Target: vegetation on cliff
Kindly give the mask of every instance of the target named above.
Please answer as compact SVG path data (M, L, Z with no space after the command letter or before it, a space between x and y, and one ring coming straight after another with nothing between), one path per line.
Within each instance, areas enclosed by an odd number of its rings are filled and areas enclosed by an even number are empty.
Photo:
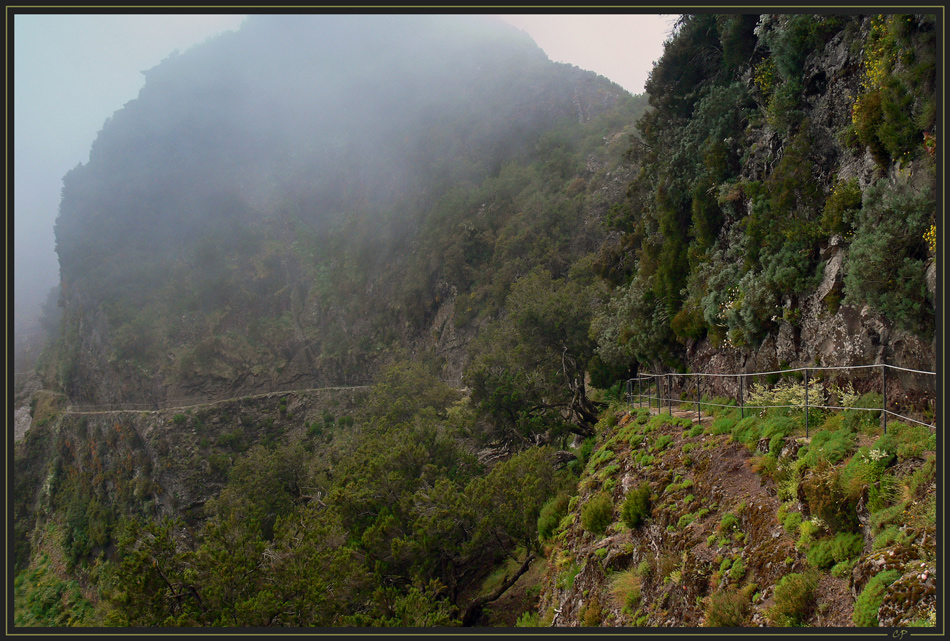
M546 568L537 625L666 627L671 626L934 626L936 610L936 437L925 427L891 422L885 435L876 414L849 408L813 414L818 426L806 438L802 412L777 408L741 417L739 408L723 399L707 398L705 402L722 404L698 423L691 403L675 404L672 415L617 402L602 417L588 464L557 526L545 528ZM874 399L853 397L851 407L868 407ZM902 591L882 589L902 580Z
M144 91L105 125L86 163L66 175L57 235L62 274L60 332L40 364L47 390L32 395L30 428L16 446L14 473L15 622L19 625L190 626L300 626L583 625L671 626L934 625L936 442L927 427L891 422L884 436L874 415L853 408L882 406L878 381L861 380L808 417L778 409L752 416L728 406L701 423L626 405L620 385L639 368L690 369L702 349L744 363L763 350L771 370L822 357L803 329L804 318L872 336L877 354L828 338L844 362L862 364L904 348L934 368L934 291L926 279L937 250L935 207L936 16L700 14L681 17L642 96L630 96L601 77L550 61L524 36L486 20L406 15L389 27L379 16L254 17L242 28L150 69ZM932 418L928 387L895 377L888 397ZM149 403L153 411L83 411L82 403ZM802 391L790 373L782 386L748 390L763 397Z

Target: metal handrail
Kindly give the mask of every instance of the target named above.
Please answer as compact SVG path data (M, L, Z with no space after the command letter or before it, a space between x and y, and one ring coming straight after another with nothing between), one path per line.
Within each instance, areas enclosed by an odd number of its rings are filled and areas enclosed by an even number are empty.
M887 409L886 369L891 369L916 374L936 376L936 372L918 370L896 366L885 363L869 365L814 367L802 367L776 371L758 372L742 372L729 374L696 372L658 374L645 372L639 374L637 378L628 379L626 389L629 403L636 396L641 403L645 397L652 408L654 399L660 408L665 400L672 411L672 401L682 402L682 399L664 398L661 393L661 381L666 378L669 386L669 376L691 377L739 378L740 382L739 396L736 400L741 411L747 409L774 409L803 408L807 414L809 408L882 412L885 435L887 430L887 415L936 430L936 416L933 423L926 423L905 415ZM855 407L843 407L814 404L808 402L807 385L808 373L814 371L833 371L882 368L883 394L882 407L877 408ZM788 374L794 372L804 372L806 384L806 391L804 403L792 405L747 405L742 402L742 380L746 377L751 377ZM641 389L635 396L633 392L633 380L642 386L643 379L657 379L657 395L643 394ZM703 402L699 389L700 378L697 381L697 396L695 401L686 401L695 404L697 413L701 417L701 405L712 407L737 407L711 401ZM806 420L806 436L808 432L808 425Z
M64 413L71 414L104 413L135 412L159 412L188 409L196 407L215 405L247 399L255 399L286 394L315 392L329 390L360 389L371 387L368 383L359 385L351 385L329 386L314 388L278 390L273 391L212 400L190 399L174 399L161 402L160 407L147 403L129 403L118 405L69 405L64 409ZM170 405L173 403L190 403L186 405Z

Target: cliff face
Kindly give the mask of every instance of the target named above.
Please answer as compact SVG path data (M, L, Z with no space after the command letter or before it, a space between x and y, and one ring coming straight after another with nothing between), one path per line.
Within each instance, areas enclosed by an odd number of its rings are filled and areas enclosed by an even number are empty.
M105 123L87 163L66 175L56 238L61 265L65 333L46 382L87 403L158 402L363 380L390 350L430 348L446 326L439 310L452 293L469 295L511 215L518 189L487 184L511 165L545 162L544 171L573 173L575 132L588 127L600 141L630 125L630 98L622 89L588 72L552 62L523 34L486 18L441 16L302 16L254 16L240 32L222 36L150 69L142 93ZM618 162L598 150L575 176L582 185ZM590 219L580 223L575 244L586 248L603 232ZM446 374L459 381L462 360L456 355ZM608 205L596 202L587 209L600 215ZM451 332L471 334L462 324Z
M617 291L613 306L598 319L599 349L606 360L635 360L650 371L752 372L807 366L852 366L884 362L912 369L935 371L935 281L931 276L935 250L924 238L935 226L934 16L686 16L647 84L653 109L639 124L645 142L637 148L643 168L629 195L630 214L620 227L637 262ZM932 390L931 378L900 380L907 392Z
M844 19L766 15L746 22L734 17L692 16L683 21L651 79L653 113L642 121L644 170L632 189L626 239L640 261L596 325L602 355L636 359L644 371L728 374L805 367L843 367L885 363L915 370L936 371L936 285L933 246L926 248L923 235L935 224L935 157L925 103L932 98L932 16L855 16ZM682 627L934 625L936 437L927 427L890 422L885 436L878 414L860 419L854 411L821 411L804 428L802 412L705 407L699 424L688 393L673 401L673 416L621 405L603 415L574 496L552 524L539 609L540 626ZM937 394L935 377L891 370L887 375L887 406L932 412ZM848 384L881 408L881 370L826 371L823 385ZM703 379L703 398L737 397L737 378ZM782 385L802 391L802 384L786 378ZM906 90L912 69L920 84ZM744 49L730 37L744 31Z
M854 228L828 236L819 246L813 286L798 295L788 295L776 301L775 327L755 349L736 349L727 341L711 338L688 342L686 359L689 370L723 373L815 366L837 367L886 363L914 370L936 371L936 333L909 331L875 307L849 297L845 280ZM869 90L869 51L875 47L871 32L880 26L878 17L864 17L851 28L839 31L818 50L809 53L802 66L801 128L797 135L812 141L807 161L815 163L811 170L812 185L833 194L839 186L852 182L862 194L876 184L887 192L934 193L935 179L932 152L910 160L910 154L883 165L868 146L854 145L853 132L857 120L858 97ZM744 144L750 152L739 173L738 182L768 179L784 155L793 152L793 140L781 137L769 121L746 129ZM933 257L915 264L913 278L926 283L925 304L931 315L936 312L935 262ZM936 391L934 377L904 375L895 381L894 396ZM921 37L909 41L901 56L908 62L931 56L931 42ZM756 66L744 74L743 81L763 103L761 77L756 78ZM921 17L910 16L903 19L915 25ZM747 214L752 214L754 201L746 201ZM770 21L762 19L759 28L766 28ZM896 245L883 251L901 251ZM858 370L851 374L864 379Z

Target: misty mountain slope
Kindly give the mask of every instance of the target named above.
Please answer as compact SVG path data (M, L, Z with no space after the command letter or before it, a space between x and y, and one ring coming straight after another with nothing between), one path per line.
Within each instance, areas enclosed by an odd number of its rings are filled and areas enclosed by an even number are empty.
M61 337L45 356L46 389L19 394L14 496L15 617L21 625L414 627L452 625L717 626L935 626L938 404L936 392L936 15L697 15L681 18L647 84L651 108L594 75L551 63L509 28L473 22L461 38L452 19L407 17L387 30L379 19L313 18L306 24L259 21L158 66L142 94L105 127L89 162L66 177L58 235L65 306ZM667 373L663 416L630 405L622 383L643 370ZM160 411L88 411L83 402L167 402ZM357 382L372 377L372 388L257 394L271 389ZM712 380L670 393L670 380L703 372ZM369 63L394 42L400 45L378 66ZM862 367L883 362L929 372ZM702 402L703 422L691 422L692 403Z
M570 214L560 204L577 200L580 184L568 195L563 186L578 177L584 185L606 165L605 152L592 144L627 127L642 106L604 78L550 61L523 33L490 19L455 16L253 16L242 30L212 39L149 70L144 90L105 124L85 164L67 174L56 232L66 312L64 325L78 340L64 341L55 378L73 397L99 401L148 400L293 386L300 381L340 382L354 379L382 350L412 342L426 329L446 291L467 294L478 285L468 272L490 281L497 263L497 233L520 212L513 199L530 183L543 195L534 215L517 224L535 237L559 238L546 219L557 208L569 227L585 205L574 201ZM592 251L596 240L569 248L554 247L490 284L497 306L510 282L532 265L568 251ZM458 236L458 225L475 225L465 233L483 232L475 244ZM489 213L472 223L472 214L487 201ZM486 308L482 292L475 308Z

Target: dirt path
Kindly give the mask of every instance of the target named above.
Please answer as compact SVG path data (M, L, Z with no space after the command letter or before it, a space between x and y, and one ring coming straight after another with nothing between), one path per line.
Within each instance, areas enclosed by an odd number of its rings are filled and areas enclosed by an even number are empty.
M83 409L83 406L67 406L63 412L64 414L83 415L111 414L120 413L154 413L170 411L194 409L202 407L209 407L246 399L254 399L278 396L296 393L306 393L322 391L333 391L363 389L369 389L371 385L361 385L357 386L338 386L292 390L286 390L234 397L201 402L188 405L176 406L168 406L152 409L124 409L120 408L108 409Z

